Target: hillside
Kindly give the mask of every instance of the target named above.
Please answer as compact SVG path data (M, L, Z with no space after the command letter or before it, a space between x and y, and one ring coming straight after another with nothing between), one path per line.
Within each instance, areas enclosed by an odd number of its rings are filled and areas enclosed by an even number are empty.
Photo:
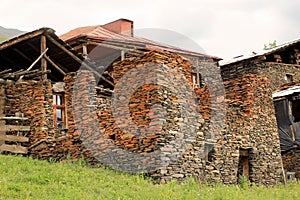
M17 29L13 29L5 28L1 26L0 27L0 42L22 34L26 32L22 31L21 31Z
M69 161L62 163L50 162L36 160L29 158L4 155L0 155L0 199L52 199L121 199L119 200L127 199L148 200L146 199L158 200L162 199L169 200L184 199L188 200L197 199L205 200L210 199L230 200L251 199L255 200L260 199L265 200L270 199L274 200L279 199L299 199L300 195L300 183L294 182L290 182L287 186L279 185L274 187L266 188L262 186L253 186L251 188L248 184L244 183L239 186L235 185L225 185L219 184L214 187L198 183L191 179L181 184L174 181L161 185L152 183L150 180L145 179L141 176L135 176L107 169L102 167L96 168L89 167L83 162L79 162L73 163Z

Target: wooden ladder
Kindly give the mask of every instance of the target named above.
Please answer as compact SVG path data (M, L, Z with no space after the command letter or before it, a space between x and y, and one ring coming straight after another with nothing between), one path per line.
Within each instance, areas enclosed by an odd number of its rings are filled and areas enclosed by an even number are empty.
M28 149L27 148L22 146L20 143L29 141L29 138L24 136L23 132L28 131L30 131L30 126L28 126L18 125L20 121L22 125L24 121L28 119L22 116L19 116L15 115L17 116L8 117L4 116L0 117L0 153L5 152L18 153L22 154L26 154L28 153ZM12 132L17 132L18 134L16 135L8 134ZM7 125L11 123L12 123L14 121L17 125ZM6 144L6 142L14 142L14 144ZM18 122L17 124L16 121Z

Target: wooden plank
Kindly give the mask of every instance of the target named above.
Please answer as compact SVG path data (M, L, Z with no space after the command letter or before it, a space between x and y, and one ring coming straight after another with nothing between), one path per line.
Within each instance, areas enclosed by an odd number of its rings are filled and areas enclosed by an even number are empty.
M17 142L28 142L29 140L29 138L28 137L18 136L10 135L0 134L0 141L2 140L6 141Z
M242 161L243 174L247 179L248 181L249 179L249 174L250 176L249 169L249 157L243 157L241 163Z
M24 147L17 145L10 145L2 144L0 147L0 152L6 151L10 152L15 153L27 154L28 152L27 148L25 147Z
M0 125L0 131L6 131L4 132L11 131L30 131L30 126L24 126L8 125Z
M0 120L28 120L28 118L24 117L18 117L14 116L8 117L3 116L5 117L0 117Z

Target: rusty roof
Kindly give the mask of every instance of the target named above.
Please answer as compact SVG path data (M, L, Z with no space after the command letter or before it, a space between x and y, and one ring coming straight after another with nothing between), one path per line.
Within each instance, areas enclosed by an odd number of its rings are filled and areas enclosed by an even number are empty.
M180 54L194 56L210 58L218 61L223 59L217 57L204 54L187 50L170 45L157 42L145 38L134 36L129 36L112 32L106 29L100 25L95 25L97 26L92 26L80 27L70 31L60 36L61 39L67 42L75 41L79 39L86 38L96 40L100 42L106 41L126 44L135 45L142 49L151 50L166 50Z

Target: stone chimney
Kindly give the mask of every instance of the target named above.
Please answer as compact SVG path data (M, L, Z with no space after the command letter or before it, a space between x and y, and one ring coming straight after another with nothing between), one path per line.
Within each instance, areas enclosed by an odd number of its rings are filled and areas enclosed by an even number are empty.
M125 19L118 19L118 20L108 23L102 26L104 28L112 32L129 36L133 36L133 21L132 21Z

